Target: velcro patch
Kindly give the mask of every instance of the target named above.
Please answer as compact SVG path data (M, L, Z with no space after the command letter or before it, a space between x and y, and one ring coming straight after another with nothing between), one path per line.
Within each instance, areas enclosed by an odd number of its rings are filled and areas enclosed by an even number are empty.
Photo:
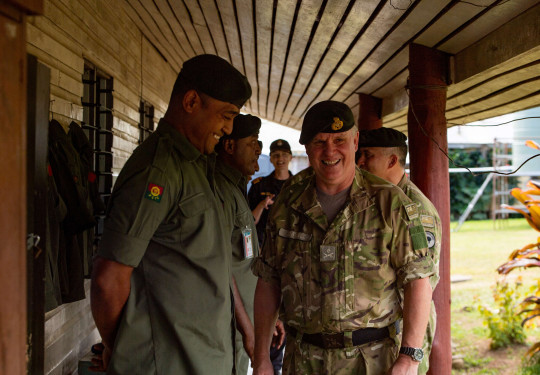
M336 259L336 246L328 245L321 245L320 248L320 261L323 262L335 261Z
M424 227L435 227L435 221L433 216L425 215L420 215L421 222Z
M149 183L147 190L145 194L145 198L159 203L161 200L164 189L163 187L152 183Z
M413 226L409 228L409 232L411 237L413 248L415 250L416 250L429 247L428 246L427 240L423 227L420 225L416 225L418 226Z
M410 203L412 204L405 205L406 212L409 219L410 220L412 220L418 218L418 208L416 204L417 203Z
M281 237L292 239L299 240L307 242L311 239L312 235L307 233L298 232L287 230L284 228L280 228L277 234Z

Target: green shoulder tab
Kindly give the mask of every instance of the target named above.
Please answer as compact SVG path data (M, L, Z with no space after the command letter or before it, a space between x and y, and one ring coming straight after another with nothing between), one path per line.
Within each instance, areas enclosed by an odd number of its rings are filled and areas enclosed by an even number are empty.
M424 248L427 248L428 246L426 235L422 226L421 225L417 225L409 228L409 232L411 236L413 249L416 250Z
M164 167L166 166L167 162L170 157L172 152L173 144L172 139L168 137L163 136L159 138L156 146L154 156L152 163L152 167L156 168L164 172Z

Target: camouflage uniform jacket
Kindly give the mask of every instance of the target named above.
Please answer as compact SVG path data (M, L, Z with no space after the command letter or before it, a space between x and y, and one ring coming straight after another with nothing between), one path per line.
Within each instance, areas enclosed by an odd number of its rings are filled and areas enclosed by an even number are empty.
M332 223L328 222L316 197L315 178L312 168L307 168L288 181L270 213L265 244L253 268L255 274L280 288L282 297L281 317L286 324L304 333L331 332L344 332L369 327L385 327L396 321L402 314L398 290L410 281L431 276L435 270L432 260L428 255L426 238L413 204L396 186L366 172L356 169L347 204L336 217Z
M433 260L435 267L435 272L430 278L430 283L433 290L439 282L439 265L442 234L442 226L440 217L435 207L432 203L412 181L405 174L398 185L411 200L417 204L421 222L425 232L428 244L430 254Z

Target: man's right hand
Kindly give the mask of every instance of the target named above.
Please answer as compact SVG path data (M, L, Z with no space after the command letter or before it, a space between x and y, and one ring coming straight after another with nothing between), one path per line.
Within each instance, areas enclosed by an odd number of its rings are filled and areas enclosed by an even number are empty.
M106 346L102 345L102 351L101 353L97 353L92 357L91 361L93 365L88 369L95 372L106 372L110 359L111 355L111 351Z

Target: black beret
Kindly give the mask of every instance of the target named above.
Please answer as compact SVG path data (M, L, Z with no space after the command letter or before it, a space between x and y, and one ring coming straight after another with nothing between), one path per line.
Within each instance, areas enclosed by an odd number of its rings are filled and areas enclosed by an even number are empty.
M239 139L248 137L254 135L258 135L261 125L261 121L259 117L253 116L249 114L239 114L234 118L233 127L231 134L222 136L220 139Z
M354 117L349 107L345 104L340 102L328 100L316 104L309 109L304 117L299 143L304 145L308 143L319 133L335 133L344 132L350 129L354 126Z
M368 130L364 130L360 131L359 140L359 147L394 147L407 146L406 142L407 138L406 135L401 132L394 129L390 128L381 127L376 129Z
M290 145L287 141L282 139L278 139L278 140L273 141L270 146L270 153L271 153L275 151L284 151L289 153L292 154Z
M228 62L222 58L215 55L207 54L203 54L194 57L184 62L178 78L184 80L193 86L197 90L217 100L233 104L241 108L250 97L252 92L251 87L246 77L242 74Z

